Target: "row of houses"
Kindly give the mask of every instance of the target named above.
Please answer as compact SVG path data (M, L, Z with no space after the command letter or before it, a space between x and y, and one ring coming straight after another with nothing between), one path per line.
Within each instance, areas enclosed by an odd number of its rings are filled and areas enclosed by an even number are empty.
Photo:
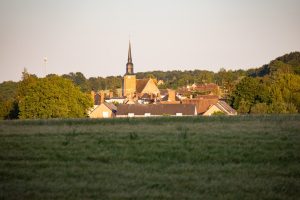
M147 97L143 96L136 100L130 100L126 98L122 97L105 98L100 96L95 102L96 105L89 112L89 117L94 118L101 118L124 117L145 117L168 116L192 116L201 115L208 116L213 115L217 113L221 113L225 115L236 115L237 113L234 109L229 106L225 101L219 100L218 96L214 95L202 95L195 98L184 98L179 96L181 95L176 95L174 90L169 90L169 93L167 95L163 95L160 99L149 96Z
M123 78L122 88L122 92L115 97L111 91L106 92L104 91L97 92L91 91L91 97L94 102L94 107L89 112L89 117L94 118L126 117L141 117L164 116L181 116L210 115L221 113L227 115L235 115L238 113L233 109L224 101L220 99L220 91L219 86L213 83L199 85L195 84L177 89L177 91L169 89L160 90L158 87L159 84L164 84L162 80L158 81L155 79L150 78L144 79L137 79L132 62L131 49L131 45L129 42L128 59L126 66L126 72Z

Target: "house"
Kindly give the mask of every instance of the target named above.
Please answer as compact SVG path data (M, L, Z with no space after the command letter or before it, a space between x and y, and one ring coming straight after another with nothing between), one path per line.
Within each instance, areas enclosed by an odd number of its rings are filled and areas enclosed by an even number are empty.
M176 95L176 91L174 90L168 89L167 92L168 90L168 94L165 95L161 98L160 103L163 104L180 104L181 102L180 103L180 98Z
M202 114L205 116L209 116L214 114L215 113L221 112L222 113L226 115L237 115L237 111L235 110L224 101L218 101L218 102L210 106L207 111Z
M157 83L157 85L163 85L164 83L164 81L163 80L159 80Z
M112 104L104 102L99 105L94 105L93 109L91 110L90 111L88 115L91 118L112 118L116 116L117 108L114 104Z
M155 102L157 100L152 96L154 95L150 95L146 93L144 94L138 98L138 102L136 103L143 104L150 104Z
M163 98L167 95L168 95L168 91L169 93L168 89L159 89L160 93L160 97Z
M182 104L191 104L196 106L197 111L198 115L201 115L207 111L210 107L212 105L216 104L219 100L218 96L214 95L200 95L196 97L198 98L194 98L188 99L190 98L184 99L182 100Z
M118 105L117 109L117 113L116 116L119 117L141 117L160 116L192 116L197 115L197 111L195 105L174 104L121 104L123 105Z
M158 88L155 80L151 78L147 79L137 79L136 82L136 93L140 96L147 94L157 96L161 93L160 92Z
M105 97L105 93L102 89L100 92L97 92L91 91L91 97L94 103L94 105L99 105L104 102Z
M218 95L220 90L219 86L217 84L211 83L207 83L209 84L205 84L197 85L192 89L198 92L212 94Z
M194 96L198 94L203 95L220 95L220 89L218 85L213 83L210 83L206 84L202 84L198 85L194 84L190 86L183 87L178 90L178 93L188 97L188 96L192 95Z

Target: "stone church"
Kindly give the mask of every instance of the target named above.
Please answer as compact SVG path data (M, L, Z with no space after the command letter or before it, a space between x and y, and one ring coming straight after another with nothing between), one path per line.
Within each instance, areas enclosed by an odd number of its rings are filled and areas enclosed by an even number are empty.
M148 78L150 79L136 79L136 75L134 73L134 66L132 62L131 45L130 41L129 43L128 56L128 61L126 65L126 73L123 78L122 90L122 94L124 97L131 98L139 98L145 95L148 95L154 98L154 97L158 97L160 96L160 92L157 86L157 81L154 79Z

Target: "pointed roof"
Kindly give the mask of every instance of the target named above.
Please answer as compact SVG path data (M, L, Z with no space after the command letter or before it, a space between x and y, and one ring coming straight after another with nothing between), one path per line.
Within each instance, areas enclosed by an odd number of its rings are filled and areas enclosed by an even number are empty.
M151 79L137 79L136 82L136 91L139 93L141 93L149 81Z
M129 39L129 43L128 56L128 63L132 63L132 59L131 50L131 43Z
M217 107L222 111L227 114L230 115L236 115L237 113L235 109L234 109L224 101L218 101L218 103L214 105Z

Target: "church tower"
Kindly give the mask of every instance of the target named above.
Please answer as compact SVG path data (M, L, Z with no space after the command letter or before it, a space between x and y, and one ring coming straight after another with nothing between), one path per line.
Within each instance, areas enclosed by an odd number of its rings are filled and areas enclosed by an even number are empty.
M132 61L131 48L131 44L129 40L128 58L128 60L126 66L126 74L124 75L123 84L122 90L123 96L130 97L128 96L133 97L136 91L136 75L134 75L133 65Z
M131 50L131 44L129 40L128 58L128 60L126 66L126 74L131 75L129 74L134 74L133 67L132 59Z

